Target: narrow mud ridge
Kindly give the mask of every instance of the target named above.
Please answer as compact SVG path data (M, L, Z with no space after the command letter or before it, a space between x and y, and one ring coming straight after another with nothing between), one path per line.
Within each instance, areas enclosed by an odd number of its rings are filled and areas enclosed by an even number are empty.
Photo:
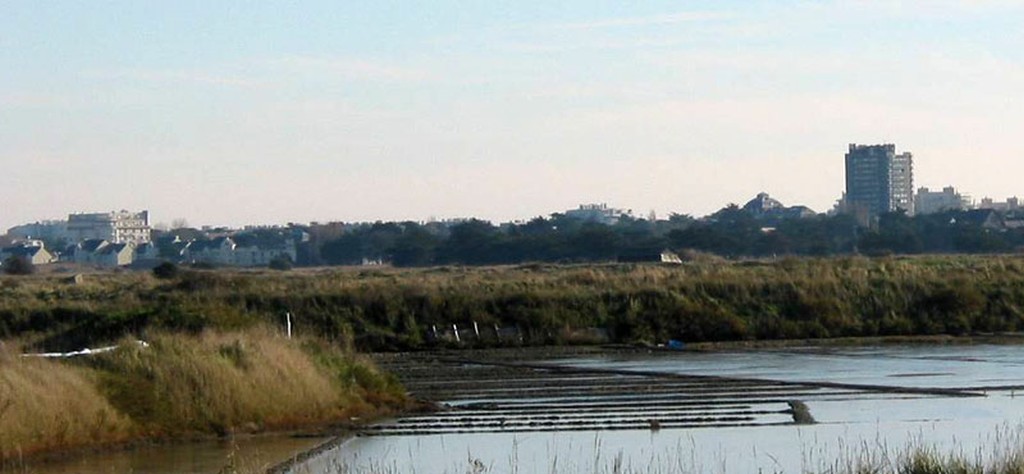
M683 375L652 371L588 368L562 366L551 364L524 363L493 361L483 361L463 359L458 363L495 366L518 367L539 370L547 370L558 373L567 374L594 374L644 376L665 379L697 380L716 381L723 383L738 383L767 384L790 387L804 387L846 389L850 390L899 394L910 394L968 398L973 397L985 397L986 395L975 389L922 388L868 384L855 384L832 382L798 382L744 378L736 378L701 375Z
M878 399L985 396L975 391L823 382L791 382L774 380L671 374L651 371L569 367L555 364L487 356L471 358L451 354L422 357L381 357L376 363L397 376L415 397L441 403L446 408L439 412L411 416L366 428L360 432L360 436L395 436L470 433L507 433L614 430L647 430L653 433L667 429L784 425L795 424L793 401L807 402L813 411L813 401L845 399Z

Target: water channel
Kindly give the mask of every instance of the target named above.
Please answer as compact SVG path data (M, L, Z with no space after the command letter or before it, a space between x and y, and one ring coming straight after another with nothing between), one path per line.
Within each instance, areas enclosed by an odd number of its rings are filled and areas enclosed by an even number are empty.
M115 451L73 456L68 459L23 465L17 464L0 472L43 474L112 474L135 473L158 474L213 474L223 472L261 473L327 441L326 438L279 436L258 436L231 440L156 444Z
M890 458L914 445L984 458L1008 446L1023 446L1024 397L1024 347L987 345L981 346L917 346L850 348L812 348L704 353L604 354L536 361L470 361L453 359L425 370L404 362L389 363L413 391L445 401L451 408L443 413L415 416L383 423L294 468L293 473L383 473L547 472L560 473L619 472L692 472L697 473L818 472L865 457ZM818 424L795 425L786 403L794 398L806 403Z

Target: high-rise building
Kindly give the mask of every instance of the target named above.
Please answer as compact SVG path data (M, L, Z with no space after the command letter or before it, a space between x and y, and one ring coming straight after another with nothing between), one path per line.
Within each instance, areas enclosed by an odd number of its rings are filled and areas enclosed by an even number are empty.
M902 210L911 216L914 212L913 189L913 166L912 153L906 152L898 155L894 144L876 145L861 145L851 144L845 157L846 175L846 207L856 212L865 212L870 215L875 215Z

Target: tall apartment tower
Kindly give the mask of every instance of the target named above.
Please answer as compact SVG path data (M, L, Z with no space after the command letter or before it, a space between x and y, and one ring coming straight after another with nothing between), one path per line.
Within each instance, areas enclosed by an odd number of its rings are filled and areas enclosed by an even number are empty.
M912 216L914 212L913 185L913 163L912 154L908 152L897 154L895 144L877 145L861 145L851 144L845 157L846 175L846 204L849 209L875 215L901 210Z

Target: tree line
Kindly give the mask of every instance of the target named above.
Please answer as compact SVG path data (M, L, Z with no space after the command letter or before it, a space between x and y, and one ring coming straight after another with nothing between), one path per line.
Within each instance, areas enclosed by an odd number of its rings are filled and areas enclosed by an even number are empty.
M590 222L559 214L535 218L527 222L496 225L476 218L455 223L383 222L347 225L342 229L314 226L308 229L312 237L300 253L300 263L314 265L354 265L380 262L402 267L458 264L469 265L512 264L527 262L557 262L564 263L613 261L621 258L657 254L663 250L706 252L730 258L787 256L874 255L935 253L1001 253L1018 251L1024 247L1024 229L1010 225L1015 216L993 211L957 211L913 217L900 213L883 214L865 225L852 215L820 215L802 218L768 219L731 204L701 220L677 213L662 221L624 216L613 224Z

